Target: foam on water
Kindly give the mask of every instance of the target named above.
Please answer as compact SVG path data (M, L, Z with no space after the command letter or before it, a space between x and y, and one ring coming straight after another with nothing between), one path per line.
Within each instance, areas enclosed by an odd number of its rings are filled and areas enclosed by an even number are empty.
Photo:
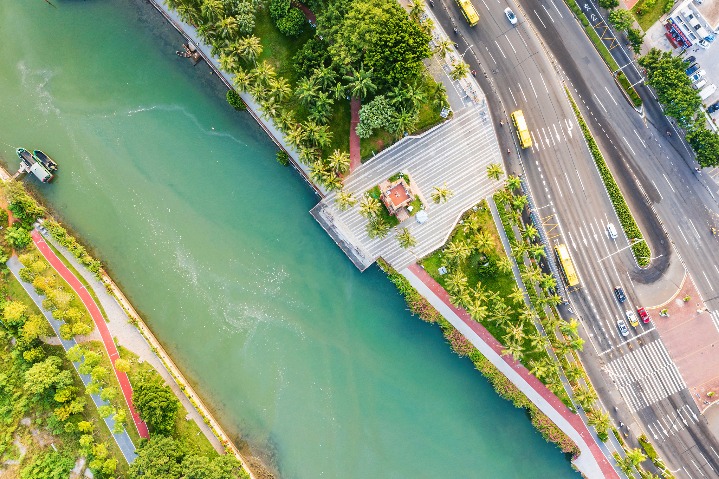
M55 74L52 70L44 69L33 69L28 66L25 61L20 61L17 66L21 79L21 83L24 88L32 92L30 96L36 100L35 108L44 115L52 114L60 118L60 110L55 106L53 97L48 89L48 85Z

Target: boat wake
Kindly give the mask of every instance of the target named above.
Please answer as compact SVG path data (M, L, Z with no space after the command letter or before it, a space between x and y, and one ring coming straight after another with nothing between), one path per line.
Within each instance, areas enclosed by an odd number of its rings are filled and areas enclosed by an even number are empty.
M39 69L35 70L30 68L24 61L20 61L17 66L21 76L21 82L23 87L32 92L34 97L37 101L36 108L45 115L53 114L60 118L60 110L54 104L54 99L49 91L47 87L55 73L49 70L43 69Z

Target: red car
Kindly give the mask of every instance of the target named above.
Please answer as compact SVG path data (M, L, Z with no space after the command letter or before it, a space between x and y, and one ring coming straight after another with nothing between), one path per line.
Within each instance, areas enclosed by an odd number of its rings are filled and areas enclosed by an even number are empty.
M644 323L649 323L651 319L648 313L645 309L644 307L637 308L637 312L641 319Z

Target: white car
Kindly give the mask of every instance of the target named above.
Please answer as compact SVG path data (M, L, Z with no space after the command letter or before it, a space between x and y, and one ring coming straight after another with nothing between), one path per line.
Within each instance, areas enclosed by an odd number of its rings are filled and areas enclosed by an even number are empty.
M607 227L607 232L609 236L611 239L615 239L618 237L617 232L615 227L612 223L608 223L606 229Z
M511 8L505 8L504 12L507 18L512 25L516 25L518 20Z
M617 319L617 324L620 334L624 337L628 336L629 334L629 330L624 320L620 319L618 321Z
M639 322L637 316L633 311L627 310L625 313L627 319L632 327L636 328L639 324Z
M693 83L695 83L699 81L700 79L706 75L706 71L702 69L694 73L690 78Z

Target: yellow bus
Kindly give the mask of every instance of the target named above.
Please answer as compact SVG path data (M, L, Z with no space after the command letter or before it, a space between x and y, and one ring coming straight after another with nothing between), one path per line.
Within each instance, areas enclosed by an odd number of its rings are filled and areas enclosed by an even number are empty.
M528 148L532 146L532 142L531 138L525 119L521 110L517 110L511 114L512 121L517 131L519 141L522 148Z
M462 11L463 14L470 26L475 26L478 22L480 18L477 11L471 2L471 0L456 0L457 3Z
M566 284L570 287L578 285L579 281L575 268L566 245L564 244L558 244L555 248L555 252L558 260L561 272L564 277Z

